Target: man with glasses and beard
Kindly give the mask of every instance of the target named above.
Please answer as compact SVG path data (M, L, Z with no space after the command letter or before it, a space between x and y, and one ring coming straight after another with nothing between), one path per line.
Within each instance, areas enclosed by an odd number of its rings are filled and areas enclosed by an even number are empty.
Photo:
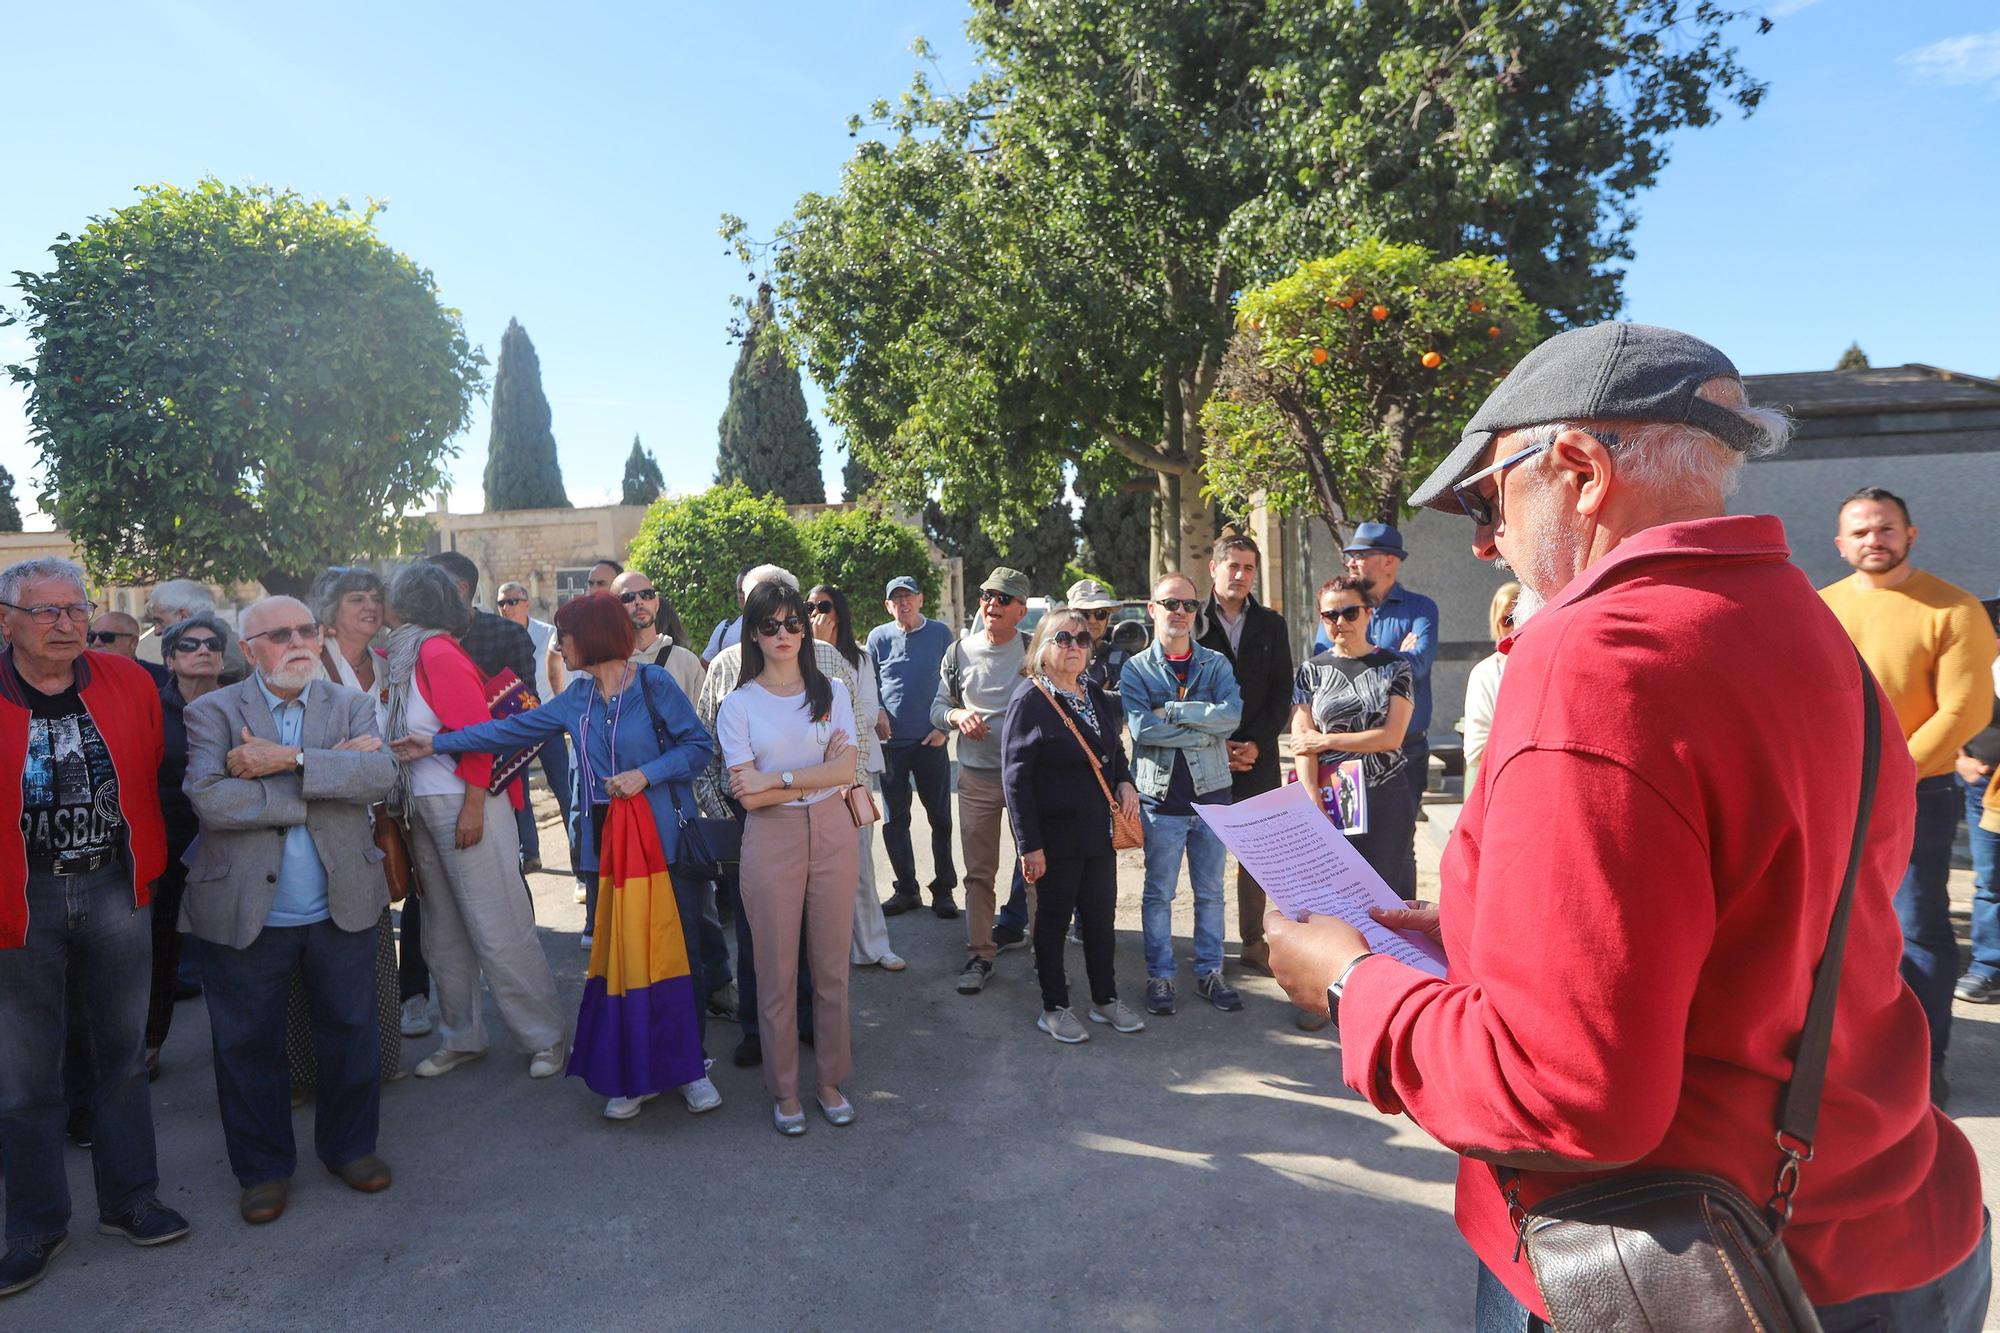
M1945 1065L1960 954L1949 914L1948 877L1960 806L1953 773L1959 748L1984 728L1991 716L1995 640L1985 611L1971 594L1915 566L1908 560L1918 534L1903 499L1877 486L1851 495L1840 507L1835 544L1855 573L1820 592L1888 694L1917 767L1915 836L1908 867L1894 899L1904 938L1902 973L1923 1004L1931 1033L1931 1099L1942 1108L1949 1094Z
M251 679L206 694L185 709L189 754L185 786L201 826L182 907L202 955L222 1123L231 1165L242 1189L238 1208L246 1223L266 1224L283 1214L296 1161L284 1040L287 987L296 972L303 977L311 1014L318 1073L314 1148L326 1168L358 1192L379 1192L391 1184L390 1168L376 1155L380 1084L375 968L377 924L387 904L387 888L367 809L387 796L395 779L396 763L380 739L373 698L320 677L321 628L303 603L282 595L257 602L242 616L243 647L254 668Z
M661 630L660 622L662 599L651 578L635 569L624 571L613 580L611 590L625 609L635 631L634 649L630 659L635 665L652 664L666 670L692 702L700 697L705 671L701 659Z

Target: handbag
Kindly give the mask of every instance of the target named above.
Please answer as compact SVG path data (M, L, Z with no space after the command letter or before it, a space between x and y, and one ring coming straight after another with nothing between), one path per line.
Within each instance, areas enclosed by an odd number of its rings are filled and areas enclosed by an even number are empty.
M722 878L726 866L740 861L742 825L735 819L721 819L686 813L679 790L669 781L666 788L677 820L677 842L671 870L675 876L692 881L712 881ZM642 677L638 682L660 751L664 753L672 746L667 731Z
M1555 1329L1752 1329L1774 1333L1815 1333L1821 1326L1782 1243L1803 1166L1813 1159L1817 1116L1831 1038L1850 910L1876 791L1881 728L1875 681L1863 662L1865 739L1860 798L1845 876L1813 985L1792 1074L1782 1094L1775 1142L1781 1156L1772 1195L1762 1207L1720 1178L1693 1172L1662 1171L1608 1179L1551 1196L1529 1211L1518 1203L1518 1174L1502 1182L1519 1241Z
M854 784L845 788L844 795L851 816L856 827L861 828L878 822L881 816L872 794L866 786Z
M386 803L377 803L369 808L372 825L374 843L384 854L380 864L384 873L390 902L401 902L412 893L414 882L413 863L405 835L400 825L390 814Z
M1098 756L1082 735L1069 713L1039 679L1034 682L1084 751L1110 809L1112 845L1115 851L1141 848L1144 844L1143 826L1136 815L1127 815L1113 794L1104 776Z
M509 668L503 668L485 682L487 706L490 716L496 720L512 717L540 706L531 686L520 680ZM522 775L548 742L544 739L522 749L509 752L496 758L488 788L489 793L497 794Z

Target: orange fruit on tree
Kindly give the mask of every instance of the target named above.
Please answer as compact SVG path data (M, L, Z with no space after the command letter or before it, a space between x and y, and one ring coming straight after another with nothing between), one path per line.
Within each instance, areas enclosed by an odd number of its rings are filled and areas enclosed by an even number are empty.
M1323 347L1314 347L1311 353L1311 358L1314 364L1319 365L1326 363L1329 358L1329 351Z
M1501 336L1502 330L1498 325L1490 326L1487 331L1489 338L1496 339Z
M1428 369L1437 369L1442 363L1443 357L1435 350L1425 352L1421 358L1421 364Z
M1371 308L1370 313L1373 318L1378 321L1385 320L1389 314L1389 309L1384 305L1377 304Z
M1469 310L1473 313L1481 313L1485 308L1484 301L1476 298L1469 303Z

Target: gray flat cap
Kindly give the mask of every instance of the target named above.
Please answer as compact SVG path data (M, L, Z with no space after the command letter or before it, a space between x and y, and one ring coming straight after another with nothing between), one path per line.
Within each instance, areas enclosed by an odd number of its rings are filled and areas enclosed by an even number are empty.
M1695 396L1702 383L1720 377L1741 379L1734 365L1719 349L1689 334L1656 326L1608 322L1564 332L1543 342L1522 359L1473 414L1456 449L1410 497L1409 504L1450 513L1460 512L1450 488L1475 469L1493 438L1508 431L1545 423L1602 420L1692 424L1742 452L1755 447L1765 436L1752 419Z

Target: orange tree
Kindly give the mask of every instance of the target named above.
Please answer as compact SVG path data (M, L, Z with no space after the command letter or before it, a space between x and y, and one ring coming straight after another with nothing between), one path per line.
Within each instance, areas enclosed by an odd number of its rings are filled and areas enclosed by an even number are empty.
M1280 513L1316 512L1340 542L1350 521L1394 521L1410 483L1447 455L1472 409L1539 337L1539 313L1522 295L1504 261L1483 255L1440 260L1425 248L1370 240L1325 258L1304 262L1289 276L1243 293L1217 390L1202 410L1208 450L1204 468L1205 493L1236 513L1258 500Z

